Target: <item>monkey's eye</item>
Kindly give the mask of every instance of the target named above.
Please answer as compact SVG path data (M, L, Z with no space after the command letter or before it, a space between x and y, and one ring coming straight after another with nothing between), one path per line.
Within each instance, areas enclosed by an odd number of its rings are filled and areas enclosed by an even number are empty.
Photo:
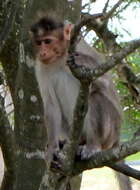
M46 44L50 44L52 41L52 39L45 39L43 40L37 40L35 41L36 45L40 46L42 43L42 42Z
M42 42L41 40L37 40L35 41L36 45L40 46Z
M47 39L43 40L45 44L50 44L52 41L52 39Z

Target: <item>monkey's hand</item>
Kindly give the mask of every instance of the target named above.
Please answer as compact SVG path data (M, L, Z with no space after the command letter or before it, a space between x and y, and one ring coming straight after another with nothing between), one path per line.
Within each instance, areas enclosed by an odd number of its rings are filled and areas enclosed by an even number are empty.
M73 69L78 67L78 66L75 61L75 58L76 54L74 52L73 54L69 54L67 61L68 66Z
M92 78L90 74L91 73L91 69L87 63L86 65L88 59L91 59L90 62L93 61L90 57L84 55L78 52L73 52L75 53L69 54L67 61L67 64L69 67L72 73L82 84L86 84L88 87L91 83L92 82Z

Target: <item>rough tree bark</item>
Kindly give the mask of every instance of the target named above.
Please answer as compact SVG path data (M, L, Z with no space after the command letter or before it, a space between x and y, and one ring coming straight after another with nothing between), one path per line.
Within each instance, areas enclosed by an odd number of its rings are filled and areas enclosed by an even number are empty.
M36 0L31 1L23 0L6 0L8 1L2 0L0 3L0 8L1 12L0 17L1 34L0 43L0 60L2 63L6 77L7 83L10 89L13 100L15 112L15 132L16 146L14 145L16 152L16 166L15 170L16 176L16 180L14 186L15 190L26 190L28 189L33 190L37 190L39 187L43 173L44 173L45 165L43 154L46 141L46 136L45 131L43 125L43 113L42 104L39 92L37 87L37 83L34 76L34 72L32 62L29 51L27 32L29 26L38 11L53 11L57 14L62 15L62 18L69 19L74 22L79 18L81 7L81 0L73 1L62 0L58 1L52 0L45 1L45 0L40 1ZM79 182L75 184L80 184L80 180L77 181ZM6 21L7 17L9 19L7 23ZM13 188L11 185L10 190L12 190ZM78 185L76 189L79 189L79 185ZM13 163L11 161L10 165Z
M42 10L53 11L57 14L62 15L65 19L68 18L74 21L78 19L80 12L81 0L70 2L62 0L58 2L54 0L48 1L41 1L35 0L30 2L25 10L23 20L22 34L19 47L19 64L18 73L16 81L16 90L15 97L16 101L15 108L15 128L17 143L17 152L16 173L16 177L15 190L23 190L28 189L37 190L41 181L42 175L44 172L45 167L45 163L43 157L44 148L46 143L46 136L43 125L43 112L41 99L38 90L36 81L34 75L34 64L29 52L30 45L28 43L28 34L27 32L32 21L32 20L40 9L41 12ZM76 188L79 189L79 187Z

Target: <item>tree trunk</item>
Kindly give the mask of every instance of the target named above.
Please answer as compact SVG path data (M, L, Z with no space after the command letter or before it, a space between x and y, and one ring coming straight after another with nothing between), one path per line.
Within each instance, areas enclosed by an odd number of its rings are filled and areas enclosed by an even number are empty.
M17 147L16 173L16 181L15 185L14 190L28 190L26 189L34 190L38 190L45 168L44 154L44 149L46 142L46 133L45 129L43 125L43 114L42 103L39 92L37 87L38 87L34 74L34 62L30 54L30 44L28 44L28 31L30 24L35 16L39 10L52 11L57 14L61 15L64 18L70 19L71 21L75 21L79 18L81 5L81 0L73 1L69 2L65 0L56 1L56 0L47 0L47 4L45 0L40 1L34 0L29 2L24 14L24 18L22 31L22 35L19 47L19 66L17 78L16 83L16 90L15 97L16 101L15 106L15 128ZM78 180L79 185L81 180ZM80 188L77 185L77 190Z

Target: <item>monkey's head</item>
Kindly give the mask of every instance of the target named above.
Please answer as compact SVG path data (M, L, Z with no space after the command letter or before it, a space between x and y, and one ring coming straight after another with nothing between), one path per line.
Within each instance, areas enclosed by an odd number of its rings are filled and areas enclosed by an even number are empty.
M61 21L57 21L57 18L53 19L55 18L49 16L45 16L41 18L38 21L32 25L30 31L31 37L33 44L35 55L35 57L39 59L42 63L47 64L54 63L65 55L67 51L70 38L70 34L72 29L72 25L70 24L66 24L66 25L62 22Z

